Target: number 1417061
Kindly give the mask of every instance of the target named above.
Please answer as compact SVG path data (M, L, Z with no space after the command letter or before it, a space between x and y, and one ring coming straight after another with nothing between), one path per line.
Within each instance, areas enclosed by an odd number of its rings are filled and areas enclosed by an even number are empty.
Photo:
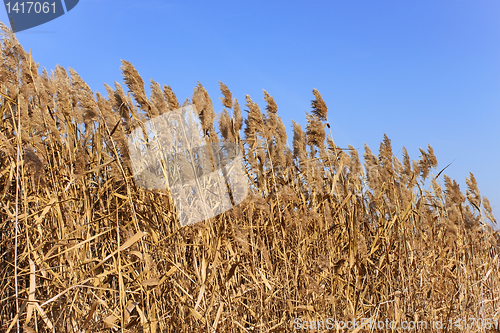
M17 2L13 3L7 2L6 5L8 13L35 13L40 14L38 13L43 13L47 14L51 12L54 13L56 12L56 2L51 3L47 2Z
M461 329L480 329L478 330L487 329L491 329L493 328L498 329L498 319L492 319L486 318L488 319L476 318L459 318L454 320L450 318L449 321L449 326L454 327Z

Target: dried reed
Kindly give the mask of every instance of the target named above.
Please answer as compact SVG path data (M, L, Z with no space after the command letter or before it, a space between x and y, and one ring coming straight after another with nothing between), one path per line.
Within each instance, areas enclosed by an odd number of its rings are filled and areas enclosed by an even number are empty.
M120 84L107 88L108 98L93 93L75 71L57 67L55 71L38 73L38 68L3 24L2 61L0 68L0 246L1 260L0 331L9 332L22 325L24 332L87 332L110 331L133 332L293 332L295 318L311 321L371 318L398 322L442 320L448 332L459 329L447 325L458 318L500 319L499 234L488 225L495 222L488 199L481 196L473 174L467 180L468 189L465 196L455 181L444 175L444 191L439 183L439 175L433 176L429 190L423 186L438 164L431 146L421 152L420 160L412 161L404 148L402 163L393 154L389 138L385 135L377 157L365 146L363 171L357 152L349 145L349 155L335 145L331 137L325 138L326 104L316 89L305 133L297 122L293 124L293 151L285 147L286 133L273 98L264 90L267 114L247 95L248 116L243 139L239 138L243 120L239 104L225 85L220 83L223 110L218 127L224 141L237 142L244 151L251 193L240 206L204 222L180 228L170 191L153 191L138 187L134 182L126 142L129 132L152 118L180 107L172 88L151 81L151 100L146 95L142 78L130 62L122 61L123 78L130 92L126 94ZM210 143L218 140L213 105L205 89L198 83L191 98L199 113L205 137ZM413 331L430 332L422 327Z

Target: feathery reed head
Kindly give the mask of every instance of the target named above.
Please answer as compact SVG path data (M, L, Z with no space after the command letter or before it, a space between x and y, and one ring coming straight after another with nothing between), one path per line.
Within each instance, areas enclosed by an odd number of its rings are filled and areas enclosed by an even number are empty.
M157 112L151 108L151 106L147 98L145 91L144 81L143 80L133 65L129 61L121 60L122 64L121 68L124 80L132 95L138 104L141 109L149 114L150 119L157 115Z
M328 120L327 119L327 107L321 95L317 89L313 89L313 93L316 99L311 101L312 111L313 114L321 120L324 121Z
M223 105L227 108L230 109L232 109L233 105L232 94L225 84L220 81L219 82L220 89L224 97L222 98L220 97L221 100Z

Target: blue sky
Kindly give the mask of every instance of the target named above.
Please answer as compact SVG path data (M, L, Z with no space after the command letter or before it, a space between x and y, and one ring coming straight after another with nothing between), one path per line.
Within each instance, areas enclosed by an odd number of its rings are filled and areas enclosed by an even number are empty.
M292 0L240 1L81 0L75 8L63 16L45 24L16 34L22 46L33 53L35 61L49 70L58 65L75 69L94 91L105 92L103 85L121 81L120 59L131 61L148 85L150 79L171 86L181 102L190 96L199 80L211 95L217 112L222 111L218 81L224 82L243 106L246 93L264 108L262 89L266 89L276 100L279 114L287 127L291 145L291 119L306 127L305 112L310 110L313 88L318 88L327 104L334 142L341 147L354 146L362 155L364 142L376 153L385 132L391 140L396 156L400 157L404 145L412 159L419 159L419 147L426 148L428 143L433 145L440 169L453 162L445 172L459 183L465 193L465 179L470 171L476 176L481 194L489 198L497 219L500 215L499 136L500 115L500 2L495 0L446 0L296 1ZM0 9L0 21L7 22L6 12Z

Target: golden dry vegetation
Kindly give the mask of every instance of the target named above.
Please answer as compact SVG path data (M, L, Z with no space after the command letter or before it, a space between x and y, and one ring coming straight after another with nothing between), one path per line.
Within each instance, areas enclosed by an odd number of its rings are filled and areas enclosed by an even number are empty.
M499 234L489 226L495 222L488 200L480 195L474 176L469 174L466 194L438 166L432 147L420 151L420 158L412 161L405 149L401 161L393 155L390 141L385 135L376 156L365 146L363 168L356 150L337 147L328 131L327 106L316 89L306 128L293 124L293 147L287 147L287 134L273 98L264 90L265 112L247 95L244 107L249 113L244 121L239 103L221 82L222 113L217 118L212 101L200 83L187 103L196 105L207 142L236 142L244 151L251 193L240 205L212 219L181 228L169 192L139 188L135 183L128 154L127 136L145 121L181 107L171 88L151 81L149 99L143 81L131 63L121 62L126 89L116 82L114 88L106 85L107 96L94 93L74 70L58 67L49 73L40 69L3 25L0 95L0 332L294 332L294 318L305 320L349 320L367 318L400 322L443 320L445 332L460 331L457 327L446 326L450 319L477 318L500 321Z

